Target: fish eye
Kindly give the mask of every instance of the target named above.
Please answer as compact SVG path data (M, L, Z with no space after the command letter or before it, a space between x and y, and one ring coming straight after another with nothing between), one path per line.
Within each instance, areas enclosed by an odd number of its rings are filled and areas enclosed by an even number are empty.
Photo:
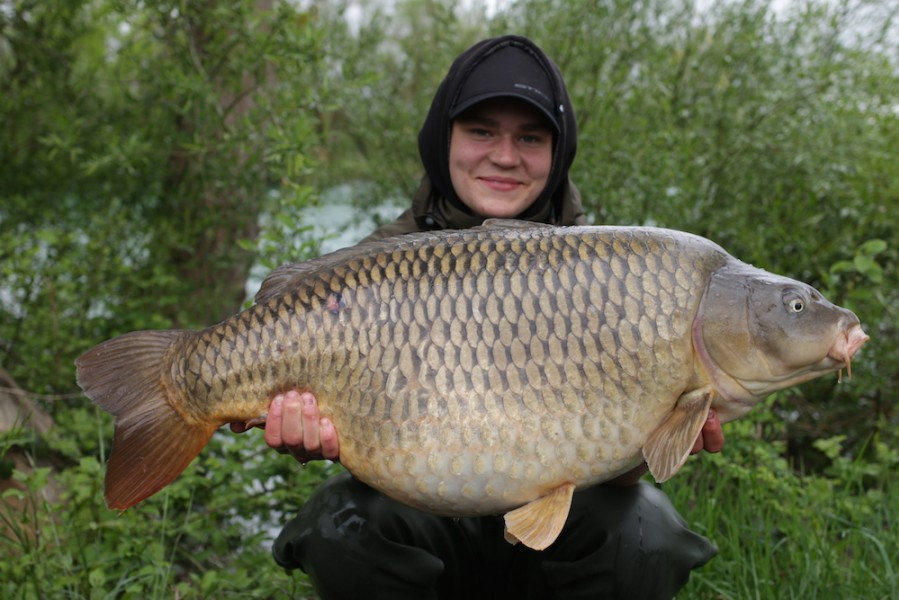
M783 290L781 298L784 307L787 312L791 314L799 314L804 312L808 303L810 302L810 291L796 286L790 286Z
M794 297L787 301L788 309L793 313L801 313L805 307L805 303L802 298Z

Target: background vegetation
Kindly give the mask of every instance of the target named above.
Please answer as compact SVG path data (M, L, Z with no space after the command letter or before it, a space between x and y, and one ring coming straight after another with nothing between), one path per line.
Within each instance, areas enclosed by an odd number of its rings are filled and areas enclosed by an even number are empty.
M455 54L484 36L510 31L530 36L558 61L573 94L581 134L574 174L595 223L657 224L704 234L750 263L807 281L858 313L872 339L855 362L851 381L829 377L777 394L749 417L725 427L729 445L721 455L696 457L665 489L691 525L717 541L722 554L692 578L682 598L899 598L898 390L899 384L899 43L895 4L884 0L694 2L690 0L521 1L504 3L495 13L477 2L426 1L293 3L270 0L9 0L0 3L0 371L5 380L0 398L0 596L12 598L203 597L313 598L305 578L278 570L269 554L271 538L319 481L338 467L320 463L304 469L267 449L257 435L222 433L173 486L123 515L102 505L103 463L110 447L111 421L77 392L72 360L100 340L137 328L202 327L236 311L255 290L244 289L253 262L268 266L316 254L319 240L309 238L303 210L328 189L352 182L360 213L412 192L421 173L414 140L436 86Z

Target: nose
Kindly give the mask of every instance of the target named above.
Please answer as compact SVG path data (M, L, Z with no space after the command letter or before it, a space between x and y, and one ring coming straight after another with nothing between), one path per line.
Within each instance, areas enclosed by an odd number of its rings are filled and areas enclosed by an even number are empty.
M491 151L490 157L491 161L498 165L505 167L515 167L520 161L520 154L515 144L515 140L509 136L500 136L496 141Z

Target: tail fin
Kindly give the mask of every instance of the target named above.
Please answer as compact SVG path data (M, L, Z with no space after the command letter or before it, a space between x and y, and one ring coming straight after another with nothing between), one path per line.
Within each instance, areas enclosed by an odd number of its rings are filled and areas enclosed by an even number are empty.
M185 421L177 407L182 400L174 395L172 387L164 383L163 374L170 369L163 359L171 343L192 332L170 330L134 332L107 341L86 352L76 360L78 384L89 398L116 417L114 441L105 479L105 499L111 509L126 509L154 494L176 478L208 442L217 427L217 423L193 423Z

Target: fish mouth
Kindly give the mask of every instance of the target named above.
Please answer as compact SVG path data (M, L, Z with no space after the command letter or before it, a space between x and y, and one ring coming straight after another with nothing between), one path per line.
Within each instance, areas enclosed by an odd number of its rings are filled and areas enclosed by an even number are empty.
M852 378L851 367L851 359L860 348L871 338L864 332L859 324L855 324L845 332L843 336L839 336L828 352L827 357L838 363L842 363L846 367L848 377ZM840 370L842 374L842 367Z

